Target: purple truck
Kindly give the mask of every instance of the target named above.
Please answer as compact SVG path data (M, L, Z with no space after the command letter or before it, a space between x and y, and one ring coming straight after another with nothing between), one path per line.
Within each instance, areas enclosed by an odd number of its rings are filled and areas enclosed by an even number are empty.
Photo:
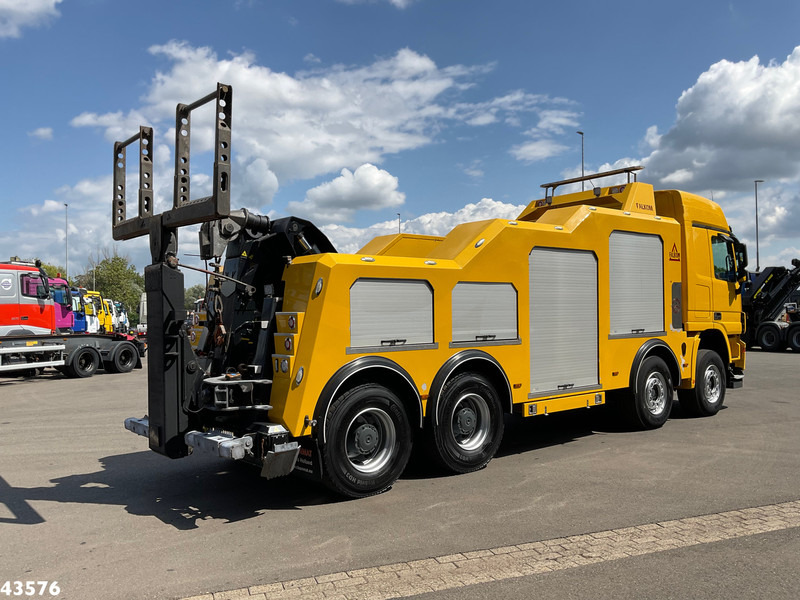
M72 299L69 285L67 281L59 277L48 278L48 282L55 306L55 323L57 333L70 333L74 332L75 318L72 308Z

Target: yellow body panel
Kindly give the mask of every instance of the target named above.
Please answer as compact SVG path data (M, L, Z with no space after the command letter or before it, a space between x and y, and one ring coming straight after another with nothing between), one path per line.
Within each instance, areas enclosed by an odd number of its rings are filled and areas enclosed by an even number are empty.
M629 387L635 356L646 341L655 337L665 343L676 357L681 387L693 387L699 335L717 329L726 338L731 362L744 367L744 350L731 319L714 319L714 313L741 314L740 298L733 291L724 297L714 282L710 256L702 254L700 231L692 223L730 230L719 207L702 198L677 192L653 192L652 186L640 182L600 190L557 197L549 205L543 201L531 203L516 221L497 219L460 225L444 238L403 234L378 238L363 248L361 255L325 254L296 258L284 271L285 291L283 313L279 313L273 364L276 372L271 394L271 419L284 424L294 436L308 435L322 391L337 371L360 356L380 356L393 361L409 374L426 412L428 395L435 376L450 357L468 347L483 351L500 363L509 384L513 404L526 416L536 406L535 415L604 403L606 391ZM597 260L598 387L584 394L564 393L531 398L530 295L528 255L537 247L582 250L593 253ZM656 335L610 336L610 302L609 237L614 230L659 235L663 248L664 331ZM358 279L385 279L427 282L433 294L433 343L420 346L351 348L351 288ZM517 295L517 340L453 344L453 290L458 282L500 282L513 285ZM291 315L295 328L288 327Z

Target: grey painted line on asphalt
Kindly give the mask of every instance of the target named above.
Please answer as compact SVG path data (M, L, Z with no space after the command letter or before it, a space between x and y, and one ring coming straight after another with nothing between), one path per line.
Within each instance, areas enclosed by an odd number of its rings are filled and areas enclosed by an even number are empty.
M800 527L800 501L795 501L567 537L455 554L280 582L194 596L182 600L232 600L242 598L254 600L386 600L488 582L539 574L636 556L793 528Z

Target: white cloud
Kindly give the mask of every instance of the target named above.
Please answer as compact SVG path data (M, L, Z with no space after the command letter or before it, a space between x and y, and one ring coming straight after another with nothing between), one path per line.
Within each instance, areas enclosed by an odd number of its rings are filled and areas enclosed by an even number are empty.
M290 213L306 216L317 224L323 224L350 221L357 210L363 209L378 210L403 205L406 195L398 191L398 179L386 171L379 169L371 164L363 164L353 172L345 168L337 178L309 190L304 202L290 202L287 208Z
M538 131L554 134L563 134L565 128L572 128L578 126L577 118L579 114L572 111L562 110L544 110L540 112L540 120L537 126Z
M417 0L383 0L388 2L397 8L402 9L406 8ZM336 0L341 3L353 5L358 4L371 3L375 3L379 0Z
M36 138L42 140L53 140L53 129L49 127L40 127L28 133L29 137Z
M23 28L40 26L61 15L55 7L63 0L0 0L0 38L21 38Z
M463 223L496 218L514 219L521 213L526 205L514 205L484 198L476 203L471 203L454 212L443 212L428 213L401 223L401 230L405 233L445 236L456 226ZM366 228L359 228L331 225L321 227L322 231L327 235L339 252L354 253L376 236L397 233L398 229L397 219L378 223Z
M510 153L517 159L526 162L534 162L543 160L557 155L569 149L562 144L549 139L541 139L517 145L511 148Z
M246 52L221 58L208 47L194 47L184 42L173 41L149 48L151 53L169 61L167 70L156 73L139 106L126 112L80 114L71 121L72 126L103 128L108 141L126 139L142 124L153 124L159 144L173 144L175 103L205 96L219 80L234 86L234 167L252 187L257 180L247 172L258 172L262 182L256 196L259 207L269 203L280 185L354 168L364 164L378 165L385 156L422 147L436 141L450 124L479 125L502 121L520 121L520 115L558 110L571 104L568 100L516 91L475 103L457 101L464 91L474 86L477 79L492 70L493 65L456 65L440 67L431 58L407 48L365 65L337 65L290 74L275 72L257 63L255 56ZM213 148L212 105L199 108L193 116L192 149L198 164L192 165L193 182L199 167L208 169L198 155ZM238 183L232 188L235 198L250 202ZM557 153L562 147L551 143L545 155ZM351 213L349 205L340 206L345 216ZM544 122L553 122L553 116L544 118ZM169 169L169 160L159 162Z
M795 179L800 177L800 87L800 45L782 62L772 61L763 65L757 56L747 61L733 62L725 60L716 63L699 76L695 84L681 95L677 103L677 117L673 127L659 137L656 130L648 129L645 140L654 150L646 160L649 178L666 182L677 181L683 185L702 190L741 190L755 179Z

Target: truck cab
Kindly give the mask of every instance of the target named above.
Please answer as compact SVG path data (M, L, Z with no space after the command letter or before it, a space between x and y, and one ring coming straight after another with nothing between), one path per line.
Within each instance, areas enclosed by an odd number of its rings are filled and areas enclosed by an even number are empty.
M59 276L54 278L49 278L48 282L54 303L56 328L57 333L70 333L74 332L75 320L71 291L68 282Z
M0 335L32 334L37 335L54 333L56 329L55 307L50 293L47 275L35 264L11 262L13 263L0 263Z

